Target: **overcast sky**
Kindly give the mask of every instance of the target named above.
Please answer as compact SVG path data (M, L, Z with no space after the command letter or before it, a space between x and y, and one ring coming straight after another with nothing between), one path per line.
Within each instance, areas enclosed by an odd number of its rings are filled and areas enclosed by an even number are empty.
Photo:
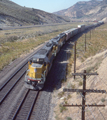
M22 6L33 8L42 10L47 12L51 12L50 13L65 9L70 7L79 1L90 1L88 0L9 0L12 1Z

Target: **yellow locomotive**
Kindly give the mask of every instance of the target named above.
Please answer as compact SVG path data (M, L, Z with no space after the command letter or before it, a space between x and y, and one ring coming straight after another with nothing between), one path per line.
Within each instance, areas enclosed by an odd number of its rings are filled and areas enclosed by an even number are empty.
M46 80L46 77L52 65L53 60L60 49L60 48L63 44L65 40L65 35L66 37L65 33L63 33L52 39L47 43L44 45L42 49L41 49L29 60L28 65L28 69L25 76L25 86L30 89L39 90L41 90L43 88L45 80Z

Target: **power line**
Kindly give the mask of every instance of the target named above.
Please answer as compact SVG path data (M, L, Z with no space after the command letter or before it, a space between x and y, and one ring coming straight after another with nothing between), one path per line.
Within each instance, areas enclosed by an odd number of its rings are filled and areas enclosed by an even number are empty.
M95 120L96 120L91 110L90 109L90 108L86 102L88 108L90 111L94 119ZM81 94L80 92L81 96L83 95Z
M99 90L95 89L97 90L91 89L86 89L86 76L93 75L99 75L96 73L86 73L86 70L84 70L84 73L74 73L71 75L78 76L83 76L83 89L68 89L64 88L63 91L66 92L78 92L82 93L82 105L76 105L78 104L74 105L73 104L71 105L62 105L65 107L82 107L82 120L85 120L85 107L103 107L106 105L95 105L97 104L93 105L94 104L90 105L86 105L86 98L85 97L87 92L92 93L90 92L97 93L106 93L106 91L104 90Z
M98 107L98 109L99 111L104 120L106 120L103 114L102 113ZM94 101L92 97L90 98ZM96 99L98 100L97 97Z
M106 120L104 116L100 110L99 107L98 109L104 120ZM92 97L90 98L95 102ZM99 81L102 82L102 79ZM98 100L97 97L96 99ZM100 77L99 76L99 78L100 78Z

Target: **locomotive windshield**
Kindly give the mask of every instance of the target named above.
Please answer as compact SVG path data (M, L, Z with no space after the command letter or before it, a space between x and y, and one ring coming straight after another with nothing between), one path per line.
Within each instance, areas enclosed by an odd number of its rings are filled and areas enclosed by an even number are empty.
M44 64L44 59L39 58L39 64Z
M42 58L37 58L39 59L33 58L29 61L33 63L44 64L44 59Z

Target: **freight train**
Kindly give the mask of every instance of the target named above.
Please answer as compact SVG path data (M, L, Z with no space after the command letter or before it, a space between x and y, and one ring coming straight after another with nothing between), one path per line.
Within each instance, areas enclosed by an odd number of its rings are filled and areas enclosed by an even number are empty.
M82 32L87 29L91 28L96 27L104 23L105 22L100 21L91 25L78 25L78 27L77 28L73 28L63 32L63 33L60 34L48 41L37 53L33 56L31 58L28 62L28 68L26 72L25 79L25 87L27 87L29 89L37 90L41 90L44 86L44 84L46 80L46 78L52 66L53 61L55 57L60 50L61 48L66 42L67 41L74 36L81 32Z

